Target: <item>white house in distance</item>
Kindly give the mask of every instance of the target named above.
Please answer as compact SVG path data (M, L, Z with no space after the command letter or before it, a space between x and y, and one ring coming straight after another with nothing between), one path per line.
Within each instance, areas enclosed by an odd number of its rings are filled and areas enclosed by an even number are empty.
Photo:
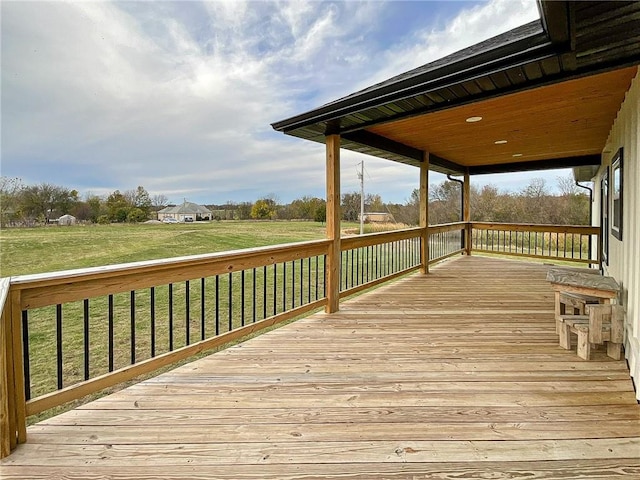
M180 205L166 207L158 212L158 220L163 221L170 218L174 219L179 222L189 222L207 220L212 220L212 212L205 207L192 202L187 202L186 200Z

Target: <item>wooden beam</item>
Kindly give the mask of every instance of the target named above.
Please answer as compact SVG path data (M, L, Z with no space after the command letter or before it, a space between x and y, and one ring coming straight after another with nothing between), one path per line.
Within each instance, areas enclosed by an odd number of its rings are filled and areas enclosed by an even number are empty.
M544 160L537 160L486 165L472 166L468 168L471 175L501 173L507 173L527 171L531 171L577 167L591 165L600 165L600 154L594 154Z
M339 274L341 250L340 237L340 135L327 135L326 140L326 231L327 239L331 242L328 250L326 271L327 293L327 303L324 310L328 313L338 312L340 295L340 279Z
M464 246L466 255L471 255L471 226L470 222L471 218L470 205L470 178L469 169L467 168L464 173L463 194L463 221L466 222L464 237Z
M421 254L421 265L420 272L424 274L428 273L429 267L429 239L428 226L429 222L428 209L428 192L429 156L429 152L423 152L423 160L420 166L420 228L423 230L421 236L421 246L420 250Z

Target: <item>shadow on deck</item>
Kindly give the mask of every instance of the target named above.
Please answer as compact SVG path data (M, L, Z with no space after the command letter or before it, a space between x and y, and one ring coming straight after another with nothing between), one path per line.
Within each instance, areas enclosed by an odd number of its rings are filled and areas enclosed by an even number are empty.
M559 349L553 316L553 293L545 279L546 265L476 257L462 257L439 265L428 276L412 275L341 304L340 313L314 315L30 427L27 442L1 463L1 478L236 479L388 478L392 479L523 478L527 479L640 477L640 411L625 362L613 360L596 350L591 361L580 360L574 351Z

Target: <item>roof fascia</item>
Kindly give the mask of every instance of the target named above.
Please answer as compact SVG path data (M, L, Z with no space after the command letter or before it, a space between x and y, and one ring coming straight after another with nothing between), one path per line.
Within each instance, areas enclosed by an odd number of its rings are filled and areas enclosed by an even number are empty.
M516 65L557 55L557 50L553 48L546 35L543 31L505 44L500 47L486 51L442 67L391 83L387 83L374 90L370 90L360 95L355 94L302 114L271 124L275 130L286 132L321 122L338 118L352 113L423 93L446 84L456 83L481 76L493 71L506 69L512 65Z

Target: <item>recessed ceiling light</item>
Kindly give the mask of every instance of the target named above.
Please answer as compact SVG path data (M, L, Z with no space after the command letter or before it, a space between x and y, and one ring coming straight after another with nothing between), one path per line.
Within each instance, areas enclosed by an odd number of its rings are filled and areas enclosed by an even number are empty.
M480 116L471 116L473 117L468 117L466 120L467 123L473 123L481 121L484 118Z
M512 155L514 157L520 157L524 155L521 153L517 153Z
M506 144L507 142L507 140L498 140L493 143L497 145L502 144Z

